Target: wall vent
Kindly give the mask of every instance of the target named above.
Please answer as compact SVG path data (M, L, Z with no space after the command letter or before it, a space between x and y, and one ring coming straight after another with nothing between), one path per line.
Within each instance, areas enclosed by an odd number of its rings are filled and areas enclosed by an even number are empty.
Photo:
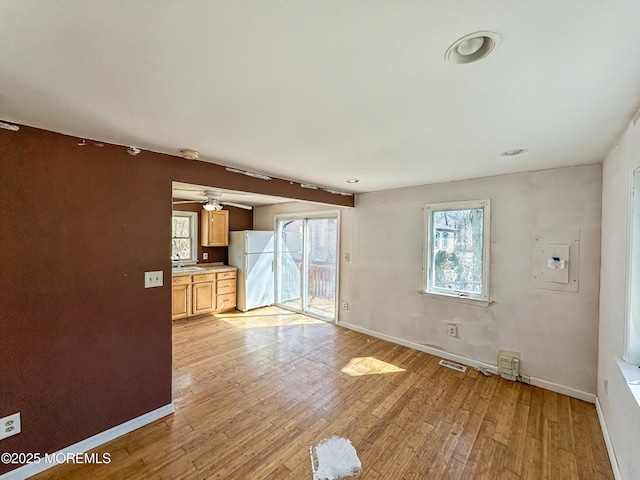
M466 372L467 368L467 367L458 364L445 360L440 360L439 365L444 366L451 369L462 372Z

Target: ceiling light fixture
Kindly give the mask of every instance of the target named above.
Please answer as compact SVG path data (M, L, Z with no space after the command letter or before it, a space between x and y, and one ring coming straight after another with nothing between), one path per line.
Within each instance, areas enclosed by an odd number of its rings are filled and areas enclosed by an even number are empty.
M199 158L200 153L197 151L190 149L181 149L180 152L182 157L186 159L194 160L198 160Z
M203 208L208 211L218 211L222 210L222 206L218 201L214 199L203 205Z
M501 155L504 156L514 156L519 155L528 151L527 149L519 148L518 149L514 149L508 150L502 153Z
M219 198L221 198L221 194L212 192L205 192L205 197L208 201L203 206L204 209L208 211L218 211L222 210L223 206L219 202Z
M142 151L138 148L133 146L131 146L127 148L127 153L133 156L139 155L138 154Z
M359 179L351 178L352 179L347 179L346 182L349 183L354 184L359 182L360 181Z
M501 37L496 33L488 31L480 31L464 36L452 44L447 50L445 54L445 60L451 63L458 64L468 64L479 60L489 55L495 49Z
M84 139L80 140L82 141L77 142L77 145L80 146L86 146L87 144L86 140Z

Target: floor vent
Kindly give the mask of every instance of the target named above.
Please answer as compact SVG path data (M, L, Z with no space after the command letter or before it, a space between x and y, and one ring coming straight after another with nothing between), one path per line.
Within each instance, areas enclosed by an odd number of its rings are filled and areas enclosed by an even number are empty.
M442 360L438 363L442 366L444 366L460 372L466 372L467 368L467 367L457 364L446 360Z

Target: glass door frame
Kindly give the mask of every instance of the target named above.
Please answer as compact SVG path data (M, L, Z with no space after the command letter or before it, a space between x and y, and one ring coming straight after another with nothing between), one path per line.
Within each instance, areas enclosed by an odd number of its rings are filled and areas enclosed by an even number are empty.
M338 320L340 266L341 220L340 210L323 211L291 214L280 214L274 216L274 243L275 247L274 290L275 305L279 307L332 323L337 324ZM335 278L334 305L334 313L333 318L328 317L312 311L308 310L308 261L307 256L308 244L307 219L325 219L328 218L336 218L336 239ZM280 269L279 263L280 259L281 240L278 225L279 221L286 221L299 220L303 221L303 251L302 255L303 261L303 272L301 272L301 298L302 308L300 309L279 302L279 281L278 277Z

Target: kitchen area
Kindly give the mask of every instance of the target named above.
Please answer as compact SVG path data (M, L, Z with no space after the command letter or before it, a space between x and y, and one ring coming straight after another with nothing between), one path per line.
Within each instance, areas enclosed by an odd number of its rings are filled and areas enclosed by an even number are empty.
M291 199L252 194L196 185L174 182L172 194L172 320L239 310L243 312L264 306L273 305L334 322L336 317L337 267L339 230L337 213L314 215L308 219L298 216L274 219L270 231L263 220L259 230L254 230L255 210L261 207L275 208L279 204L292 203ZM295 208L319 209L319 205L296 202Z

